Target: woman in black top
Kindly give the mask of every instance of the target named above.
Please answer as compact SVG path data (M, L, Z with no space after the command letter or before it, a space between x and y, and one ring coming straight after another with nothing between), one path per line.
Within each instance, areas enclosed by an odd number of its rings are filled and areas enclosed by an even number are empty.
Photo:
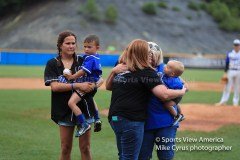
M75 119L72 112L68 106L68 101L72 94L73 90L77 89L87 93L93 90L96 85L88 82L82 83L69 83L63 75L64 68L68 68L74 73L76 72L78 67L82 64L83 60L81 56L76 56L76 44L77 40L75 35L72 32L66 31L59 34L57 45L58 51L58 57L48 60L44 73L45 85L51 87L51 118L54 122L58 124L60 129L61 149L61 153L60 160L70 160L71 151L72 147L73 135L75 124ZM87 160L91 159L90 146L90 131L79 138L79 144L81 155L82 160ZM86 107L79 103L78 105L82 108L81 109L85 114L86 118L90 118L93 110L94 114L94 108L87 108L89 112L86 112ZM86 101L91 101L93 104L93 100L90 95L90 97L86 97Z
M179 90L171 90L166 88L162 83L155 70L150 66L151 58L151 52L148 44L145 40L136 39L131 42L126 49L121 57L120 61L126 64L120 64L113 68L106 82L106 88L112 91L111 101L108 118L111 126L116 136L119 159L122 160L129 159L133 160L137 160L140 150L143 138L144 128L144 123L146 119L147 106L151 93L151 92L156 96L162 100L169 100L185 94L186 88Z

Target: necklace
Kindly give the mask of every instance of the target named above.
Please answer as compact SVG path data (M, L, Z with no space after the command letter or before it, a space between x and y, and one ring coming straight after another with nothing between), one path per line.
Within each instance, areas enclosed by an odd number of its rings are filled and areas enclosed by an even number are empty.
M71 68L71 66L73 62L73 60L63 60L62 58L62 61L65 69L66 68Z

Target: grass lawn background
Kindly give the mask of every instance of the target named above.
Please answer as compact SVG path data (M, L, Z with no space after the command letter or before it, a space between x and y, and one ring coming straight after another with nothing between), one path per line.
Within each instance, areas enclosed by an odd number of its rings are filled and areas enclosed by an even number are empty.
M42 78L43 76L44 70L44 66L12 66L0 65L0 77L23 77L32 78L30 77L37 78ZM200 69L185 69L185 71L182 76L182 77L188 81L193 81L212 82L219 82L220 78L224 72L222 71L224 70L220 70ZM106 67L104 67L103 70L103 78L106 78L111 69L112 68Z
M60 150L59 129L50 119L50 90L0 90L0 125L1 129L0 136L0 160L27 160L58 159ZM177 143L178 146L205 145L204 146L210 145L214 146L218 145L232 146L232 151L218 152L194 151L190 152L184 151L177 151L175 160L204 160L208 159L223 160L229 159L233 160L237 160L239 157L238 147L240 142L239 125L230 125L213 132L207 133L203 132L183 131L178 132L177 138L188 137L198 138L203 137L217 137L225 139L223 143L201 143L197 144L193 143ZM99 133L95 133L93 132L91 140L93 159L102 160L113 160L117 159L117 151L114 134L107 121L107 118L102 116L103 124L103 131ZM37 77L42 78L44 67L32 67L0 66L0 77ZM182 103L206 103L211 104L219 100L221 93L213 92L191 91L185 96ZM219 70L188 70L188 73L186 70L186 76L197 81L218 81L223 72ZM95 97L100 109L101 110L109 107L110 99L110 92L106 91L99 91ZM72 158L74 160L80 159L80 154L78 148L77 139L74 139ZM111 70L108 68L104 68L105 73ZM157 159L155 152L153 160ZM211 75L212 79L208 77L206 77ZM24 76L21 73L24 73Z

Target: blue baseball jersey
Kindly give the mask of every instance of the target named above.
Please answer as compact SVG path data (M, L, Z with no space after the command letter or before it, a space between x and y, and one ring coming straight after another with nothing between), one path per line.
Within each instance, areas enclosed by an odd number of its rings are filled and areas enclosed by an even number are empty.
M165 74L163 74L162 79L163 82L167 88L172 89L182 89L183 87L183 83L179 77L170 77Z
M61 75L59 76L58 77L58 82L63 83L68 83L68 80L65 76Z
M148 117L145 124L145 130L157 129L159 128L168 127L172 125L174 121L174 119L173 117L168 110L164 108L163 103L163 102L159 100L156 96L152 95L148 104L147 112L148 116ZM165 64L162 63L156 68L159 76L160 79L163 75L164 69ZM174 106L175 110L177 110L177 108L178 107Z
M76 80L78 82L97 82L100 78L102 75L102 70L100 60L99 54L89 55L86 54L83 56L84 60L84 61L81 67L79 67L79 70L82 69L86 72L86 75L81 77Z
M228 52L226 58L226 64L230 65L228 67L228 69L233 70L240 70L240 51L236 53L235 50L231 50L233 51Z

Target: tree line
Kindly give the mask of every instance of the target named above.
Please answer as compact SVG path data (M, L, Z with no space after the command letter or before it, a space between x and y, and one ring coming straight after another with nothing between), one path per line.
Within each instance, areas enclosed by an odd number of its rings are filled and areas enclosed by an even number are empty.
M10 13L18 12L22 10L25 7L30 6L34 4L36 4L43 1L47 1L45 0L0 0L0 16L2 17Z

